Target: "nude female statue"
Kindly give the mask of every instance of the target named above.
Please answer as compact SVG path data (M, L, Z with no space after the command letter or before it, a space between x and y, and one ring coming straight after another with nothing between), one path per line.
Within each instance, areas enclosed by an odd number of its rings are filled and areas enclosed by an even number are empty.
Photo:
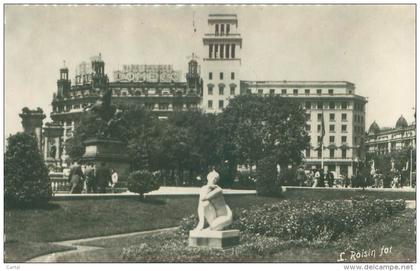
M228 226L232 223L232 213L228 205L226 205L223 195L222 189L217 185L219 179L219 175L214 168L207 176L208 183L200 189L200 194L198 208L198 212L199 222L195 230L207 230L219 231ZM209 225L209 228L204 229L205 223L206 221Z

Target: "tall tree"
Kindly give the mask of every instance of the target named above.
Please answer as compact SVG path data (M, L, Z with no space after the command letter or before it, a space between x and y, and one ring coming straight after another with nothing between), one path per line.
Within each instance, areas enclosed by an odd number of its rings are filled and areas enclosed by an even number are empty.
M5 184L5 193L4 197L6 205L30 206L38 205L42 205L48 202L52 195L52 191L47 169L37 145L37 141L34 135L30 135L25 133L18 133L9 137L5 157L5 170L4 174Z
M306 131L306 119L305 112L298 103L291 99L284 98L279 96L269 97L265 97L257 95L244 95L233 98L222 115L222 121L224 128L229 133L228 139L240 164L247 164L256 165L260 181L269 182L265 184L265 187L260 189L263 194L271 191L277 179L272 177L272 173L278 163L284 169L289 164L297 164L301 162L303 158L302 151L309 146L309 137ZM264 176L265 172L269 172L271 177L266 179Z

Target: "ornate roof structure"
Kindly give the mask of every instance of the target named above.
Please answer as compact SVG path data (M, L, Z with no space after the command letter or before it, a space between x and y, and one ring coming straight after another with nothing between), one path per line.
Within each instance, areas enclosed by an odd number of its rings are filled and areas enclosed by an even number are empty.
M397 129L402 129L407 127L408 125L408 124L405 118L401 115L401 116L397 121L395 127Z

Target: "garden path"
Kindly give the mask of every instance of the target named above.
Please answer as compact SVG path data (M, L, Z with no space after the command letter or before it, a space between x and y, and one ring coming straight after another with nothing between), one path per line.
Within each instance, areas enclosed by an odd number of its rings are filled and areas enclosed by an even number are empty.
M52 263L57 262L57 260L63 256L69 256L73 255L76 256L77 254L89 251L103 249L102 247L82 245L86 242L97 241L108 239L130 237L160 233L177 229L179 227L171 227L167 228L145 231L137 232L104 236L72 240L61 241L57 242L51 242L51 244L57 244L55 245L65 246L73 248L73 250L52 253L36 257L29 260L28 263Z

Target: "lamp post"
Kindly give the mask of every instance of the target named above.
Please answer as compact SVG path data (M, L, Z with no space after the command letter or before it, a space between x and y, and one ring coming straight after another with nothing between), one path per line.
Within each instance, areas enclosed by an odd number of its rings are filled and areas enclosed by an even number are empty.
M412 155L413 149L411 146L410 151L410 174L409 178L410 182L410 188L412 188Z

